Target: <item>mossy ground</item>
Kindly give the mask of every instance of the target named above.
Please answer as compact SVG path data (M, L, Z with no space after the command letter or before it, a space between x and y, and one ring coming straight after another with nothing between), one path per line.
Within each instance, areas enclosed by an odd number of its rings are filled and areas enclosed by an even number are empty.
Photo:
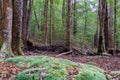
M104 74L104 70L101 69L91 65L76 63L72 62L68 60L55 58L43 56L36 56L30 57L31 56L27 57L23 57L9 58L4 61L14 63L19 67L21 68L25 68L27 69L23 71L18 73L15 77L17 80L40 80L40 78L44 78L44 80L106 80L106 75Z

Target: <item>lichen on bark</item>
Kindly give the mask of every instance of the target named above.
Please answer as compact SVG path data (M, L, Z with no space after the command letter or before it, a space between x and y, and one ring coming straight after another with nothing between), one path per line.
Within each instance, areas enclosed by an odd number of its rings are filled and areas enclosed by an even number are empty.
M11 44L12 32L12 10L13 12L12 8L12 4L11 0L3 0L2 16L2 21L0 27L0 56L4 55L3 54L8 56L6 57L13 56L11 48Z

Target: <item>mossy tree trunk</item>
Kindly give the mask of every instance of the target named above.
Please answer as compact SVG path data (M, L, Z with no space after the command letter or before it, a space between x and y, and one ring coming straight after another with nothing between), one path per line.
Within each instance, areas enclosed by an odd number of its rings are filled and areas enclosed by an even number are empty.
M7 55L8 56L12 56L13 54L12 55L11 44L12 33L11 35L12 29L12 14L13 16L12 12L13 12L12 8L12 4L11 0L3 0L2 16L2 21L0 27L0 48L1 52L0 50L0 56Z
M76 38L77 30L77 14L76 16L77 11L76 0L74 0L73 9L74 10L73 15L74 16L73 21L73 32L74 38Z
M45 0L44 7L44 18L43 31L43 42L46 46L47 42L47 37L48 25L48 6L49 0Z
M22 55L22 53L23 53L21 48L22 46L22 41L21 37L22 31L22 24L23 10L23 4L22 0L13 0L13 22L12 35L12 50L15 56L16 55Z
M71 17L71 0L68 0L67 3L67 13L66 26L66 47L69 52L70 49L70 31L71 19L70 21Z
M108 41L109 43L108 38L109 37L108 34L109 34L108 27L108 15L107 4L107 0L99 0L99 5L98 12L100 27L99 36L98 49L98 54L102 55L103 53L107 51L109 46Z

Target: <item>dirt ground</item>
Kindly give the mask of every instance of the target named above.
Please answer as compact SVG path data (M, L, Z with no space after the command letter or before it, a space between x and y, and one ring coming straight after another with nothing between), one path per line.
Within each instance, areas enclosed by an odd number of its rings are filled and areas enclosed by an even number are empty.
M120 71L120 57L105 56L89 56L77 55L73 57L70 53L70 55L65 55L59 58L61 58L71 60L71 61L76 62L91 64L101 68L107 71ZM0 65L0 74L3 74L0 76L0 80L16 80L10 77L13 75L16 75L17 73L22 71L26 69L22 68L24 69L19 68L13 64L11 63L1 62ZM34 56L39 55L37 56L43 55L47 56L54 57L57 55L59 55L52 52L42 52L42 54L40 53L31 52L27 51L26 53L25 51L25 56Z
M87 63L89 64L90 62L93 66L94 65L103 69L107 71L120 71L120 57L106 56L86 56L80 55L72 56L71 54L69 55L65 55L59 58L67 59L70 60L74 62ZM42 55L54 57L57 55L59 55L51 52L43 52L43 54L38 54L41 55ZM34 54L33 52L32 54Z

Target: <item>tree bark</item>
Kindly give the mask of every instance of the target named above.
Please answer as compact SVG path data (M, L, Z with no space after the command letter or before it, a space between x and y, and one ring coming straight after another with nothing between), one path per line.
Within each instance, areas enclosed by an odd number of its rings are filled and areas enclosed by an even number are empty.
M23 4L22 0L13 0L13 21L12 34L12 50L15 56L16 55L22 55L23 53L21 48L22 46L22 24L23 10Z
M66 26L66 47L69 52L70 49L70 30L71 20L70 22L71 16L71 0L67 0L67 13Z
M28 9L27 11L28 0L23 0L23 14L22 27L22 39L24 46L24 48L27 48L26 42L27 40L27 24L26 26L27 22L28 12L27 13Z
M3 0L0 0L0 23L1 25L2 17L2 10Z
M29 5L27 6L29 6L28 10L27 23L27 31L26 36L26 40L25 43L29 38L29 34L30 22L32 14L32 12L33 0L29 0Z
M44 7L44 19L43 32L43 42L46 46L47 42L47 37L48 25L48 1L50 0L45 0Z
M103 6L104 10L103 8L104 12L103 13L104 15L103 20L104 18L103 24L104 28L104 32L105 44L105 50L107 51L109 47L109 35L108 22L108 11L107 0L103 0Z
M65 20L66 12L66 0L63 0L62 9L62 23L64 27L66 26L65 22L66 18Z
M3 52L5 56L5 54L8 56L13 56L12 49L11 50L11 45L12 31L12 17L13 13L12 15L13 11L12 8L12 4L11 0L3 0L2 16L2 21L0 29L0 45L1 55L0 53L1 57Z
M98 15L97 17L97 21L96 22L97 26L96 31L94 37L94 45L97 49L98 45L98 35L99 37L98 33L99 35L98 26L99 22L98 19Z
M100 56L101 55L106 51L105 38L106 40L105 36L105 32L104 34L105 28L104 30L105 26L107 26L105 22L104 22L106 19L105 15L106 17L106 7L105 9L106 5L105 4L106 0L99 0L98 11L99 20L100 26L99 37L98 48L97 52ZM106 32L107 32L107 31L106 30Z
M116 40L117 36L116 32L117 33L116 27L117 25L117 15L116 17L117 13L116 7L117 1L118 0L115 0L114 5L114 54L116 54L117 42Z
M33 5L33 0L23 0L23 22L22 22L22 39L24 44L24 48L27 48L27 44L26 44L27 41L29 36L29 25L30 25L31 14L32 15L32 5ZM28 5L28 1L29 1L29 5ZM28 7L29 6L29 7Z
M76 0L74 0L74 12L73 16L74 14L73 25L73 34L76 39L77 29L77 21L76 10L77 12L76 7Z
M51 44L53 40L53 27L54 29L53 20L53 0L50 0L50 31L49 35L50 33L49 38L50 36L49 43Z
M109 26L109 48L114 48L113 38L114 40L113 35L112 33L114 32L112 32L113 30L113 3L111 3L110 6L109 17L110 15Z

